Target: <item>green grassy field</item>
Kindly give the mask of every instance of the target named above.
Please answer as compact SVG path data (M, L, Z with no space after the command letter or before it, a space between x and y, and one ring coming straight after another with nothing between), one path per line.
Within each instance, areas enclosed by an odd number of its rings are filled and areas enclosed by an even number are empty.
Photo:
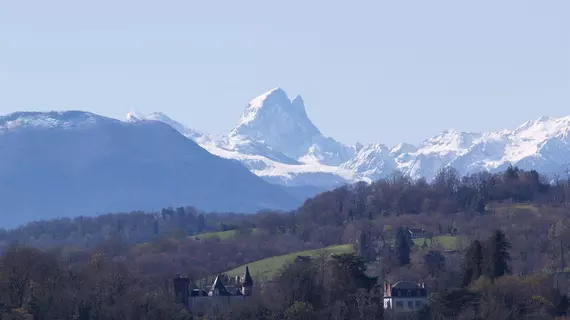
M333 246L321 249L311 250L273 257L253 262L248 264L253 277L257 278L272 277L277 274L281 267L287 263L294 261L297 256L318 256L320 252L325 251L329 254L335 254L350 253L354 251L351 245L340 245L338 246ZM459 239L455 236L438 236L433 238L433 245L440 244L445 250L457 250L459 245ZM244 265L226 272L230 276L244 275L245 270L245 265ZM423 245L424 241L423 237L418 239L414 239L414 243L419 246ZM428 238L427 243L428 247L432 245L432 243Z
M459 246L459 241L458 237L454 236L435 236L437 237L433 237L433 245L439 244L446 250L457 250ZM413 239L415 245L420 246L424 244L424 238ZM432 242L429 238L425 240L426 244L427 242L428 247L432 246Z
M536 204L516 204L515 203L514 208L521 210L526 210L534 212L538 212L538 208Z
M316 257L324 251L328 254L340 254L353 252L353 249L351 245L340 245L336 246L332 246L320 249L311 250L284 255L272 257L265 259L256 261L248 264L252 277L259 279L262 278L270 278L276 275L279 271L286 263L294 261L297 256L311 256ZM245 265L243 265L227 272L227 275L232 276L243 275L245 271Z
M219 237L222 240L226 240L235 237L237 230L230 230L226 231L223 231L206 233L190 236L190 238L198 240L201 239L206 239L215 237ZM251 230L253 231L251 232L259 232L259 229L255 228Z
M523 203L494 203L487 206L489 211L498 216L512 218L517 216L521 214L526 214L530 213L535 215L541 217L540 208L537 204Z

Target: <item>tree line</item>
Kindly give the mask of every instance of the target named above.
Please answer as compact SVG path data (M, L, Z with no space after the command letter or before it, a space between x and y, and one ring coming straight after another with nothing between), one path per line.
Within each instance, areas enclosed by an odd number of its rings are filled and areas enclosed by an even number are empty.
M263 258L340 244L353 244L356 254L323 259L301 259L284 267L275 279L263 285L257 297L215 315L210 314L208 319L252 319L390 319L380 306L377 282L406 280L426 283L431 293L430 308L415 316L425 319L551 319L564 316L567 310L566 256L570 247L570 223L567 206L569 181L548 180L536 172L510 168L500 174L482 173L460 178L453 169L441 169L434 181L413 180L400 174L369 184L359 183L338 188L309 199L299 209L289 212L264 211L253 214L225 213L207 213L191 208L167 208L155 213L138 212L33 222L19 228L2 231L3 254L0 263L0 304L5 317L31 317L35 319L188 319L197 317L174 303L169 283L175 273L184 273L195 281ZM235 235L229 239L191 237L200 233L236 229ZM426 229L423 241L413 241L407 230L411 228ZM444 238L457 240L451 251L438 241Z

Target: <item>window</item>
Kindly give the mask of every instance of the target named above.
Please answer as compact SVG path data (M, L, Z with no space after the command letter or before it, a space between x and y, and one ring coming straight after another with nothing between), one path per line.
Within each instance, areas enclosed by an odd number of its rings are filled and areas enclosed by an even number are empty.
M401 291L398 291L397 294L398 297L402 296L401 295Z
M396 307L399 308L403 308L404 304L403 306L403 301L396 301Z
M422 305L422 301L415 301L415 306L416 308L420 308Z
M408 301L408 308L413 309L414 305L414 301L410 301L412 300Z
M410 297L411 295L411 290L408 290L407 292L407 296Z

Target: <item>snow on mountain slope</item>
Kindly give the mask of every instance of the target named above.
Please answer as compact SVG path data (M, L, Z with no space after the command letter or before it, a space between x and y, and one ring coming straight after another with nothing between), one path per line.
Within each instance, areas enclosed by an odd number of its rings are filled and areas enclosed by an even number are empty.
M442 131L439 135L427 139L420 145L418 149L412 152L405 153L395 160L398 162L397 168L401 171L413 177L424 177L428 179L432 179L440 168L447 165L456 158L468 152L469 148L480 138L480 134L459 132L452 129Z
M505 130L497 132L479 133L462 133L452 130L445 131L436 137L426 140L422 146L415 152L410 153L410 161L400 163L400 169L415 177L422 176L428 178L432 178L441 166L451 165L463 174L469 174L481 171L502 171L510 165L514 165L527 169L536 169L546 173L560 173L566 170L570 162L570 146L568 136L570 129L570 117L556 118L543 117L527 122L514 130Z
M86 112L69 111L65 112L21 112L0 117L0 212L5 213L0 227L8 227L32 220L137 210L157 210L164 207L192 205L202 210L249 212L269 208L294 209L305 199L290 192L288 188L268 183L245 168L239 162L215 156L164 123L153 121L124 122Z
M298 158L304 155L310 146L313 137L320 136L320 132L309 119L305 111L304 104L302 98L298 97L291 101L282 89L277 88L255 98L251 101L238 121L237 125L230 134L230 139L243 139L261 142L293 158Z
M160 121L168 124L187 137L193 140L213 154L225 158L238 160L254 173L270 182L292 186L315 186L327 188L358 180L357 172L339 166L354 155L356 148L343 145L331 138L323 136L307 116L303 100L300 96L290 101L283 89L276 88L252 100L239 119L236 127L226 136L212 136L198 132L175 121L161 113L142 115L130 111L125 120L131 122L150 120Z
M353 148L343 145L330 138L324 137L307 115L303 99L299 95L291 101L283 89L276 88L252 100L238 121L237 125L229 135L230 141L238 141L242 140L266 144L271 149L282 153L293 159L306 163L310 159L317 160L318 163L337 166L355 154Z
M376 143L373 143L360 149L353 158L341 165L342 168L349 169L357 173L359 177L365 177L371 180L377 180L390 174L398 168L395 160L390 154L390 149L384 145Z
M157 121L162 122L170 126L182 134L198 143L208 143L212 142L215 138L208 134L201 133L182 124L172 119L165 114L161 112L154 112L147 115L143 115L138 113L134 111L132 111L127 114L126 119L127 122L150 121Z
M469 174L481 171L501 171L513 164L526 169L536 169L546 173L564 173L570 166L570 117L556 118L543 117L525 123L516 129L482 133L469 133L448 129L433 137L427 139L417 146L402 143L390 148L377 142L364 146L360 144L348 146L324 136L308 117L303 100L299 96L291 101L283 89L277 88L252 99L238 121L236 127L226 136L211 136L199 133L176 122L162 114L130 118L158 120L167 123L212 153L221 157L239 160L252 172L270 182L294 186L315 186L331 188L347 182L370 181L385 177L397 170L414 178L424 177L430 181L443 166L453 166L462 174Z
M266 207L289 207L310 191L335 187L348 182L371 181L385 177L397 170L416 178L423 177L430 181L443 166L454 166L462 175L483 171L500 171L512 165L547 173L566 173L570 167L570 116L558 118L542 117L525 123L515 129L483 133L468 133L449 129L416 145L403 143L390 147L378 143L346 145L324 136L309 119L301 97L290 100L282 89L274 89L250 102L235 129L225 136L198 132L160 113L142 115L131 111L124 122L82 111L50 112L18 112L0 117L0 205L14 216L43 211L47 215L66 215L134 209L155 209L163 206L192 204L207 210L254 210ZM228 196L221 201L216 194L220 192ZM285 188L271 184L278 184L300 188ZM285 189L299 191L295 196Z
M224 149L210 145L203 145L204 148L213 154L225 158L239 160L246 167L255 174L265 179L270 182L290 186L314 186L326 188L343 184L349 181L353 181L357 180L357 176L353 171L342 168L314 163L309 163L289 164L276 161L263 156L255 155L243 154L233 150Z
M43 128L58 128L67 129L87 127L103 122L112 123L118 123L118 120L101 117L94 114L77 111L66 111L64 112L56 111L50 112L15 112L4 116L0 116L0 132L29 128L34 128L38 129Z
M203 134L196 134L194 130L190 129L167 117L139 116L135 118L130 112L126 120L130 122L145 121L159 121L168 124L174 123L173 128L199 144L210 153L223 158L238 160L252 172L270 182L290 186L315 186L325 189L356 180L356 175L352 171L334 166L330 166L312 162L305 163L292 159L262 143L258 142L239 139L232 139L221 137L217 139L212 139ZM308 179L307 175L313 177Z

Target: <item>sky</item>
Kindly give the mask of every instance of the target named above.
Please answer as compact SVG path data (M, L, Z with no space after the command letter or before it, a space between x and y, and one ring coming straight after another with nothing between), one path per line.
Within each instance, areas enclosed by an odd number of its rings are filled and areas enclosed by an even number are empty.
M228 133L251 99L275 87L282 87L292 98L298 94L304 98L310 118L323 133L345 143L378 142L393 145L399 142L417 143L449 127L462 131L489 131L515 127L538 116L570 116L570 0L486 0L468 1L446 0L392 0L350 1L312 0L264 1L112 0L84 1L71 0L29 1L0 0L0 115L18 111L83 110L121 119L132 109L142 113L160 111L193 128L207 132Z

